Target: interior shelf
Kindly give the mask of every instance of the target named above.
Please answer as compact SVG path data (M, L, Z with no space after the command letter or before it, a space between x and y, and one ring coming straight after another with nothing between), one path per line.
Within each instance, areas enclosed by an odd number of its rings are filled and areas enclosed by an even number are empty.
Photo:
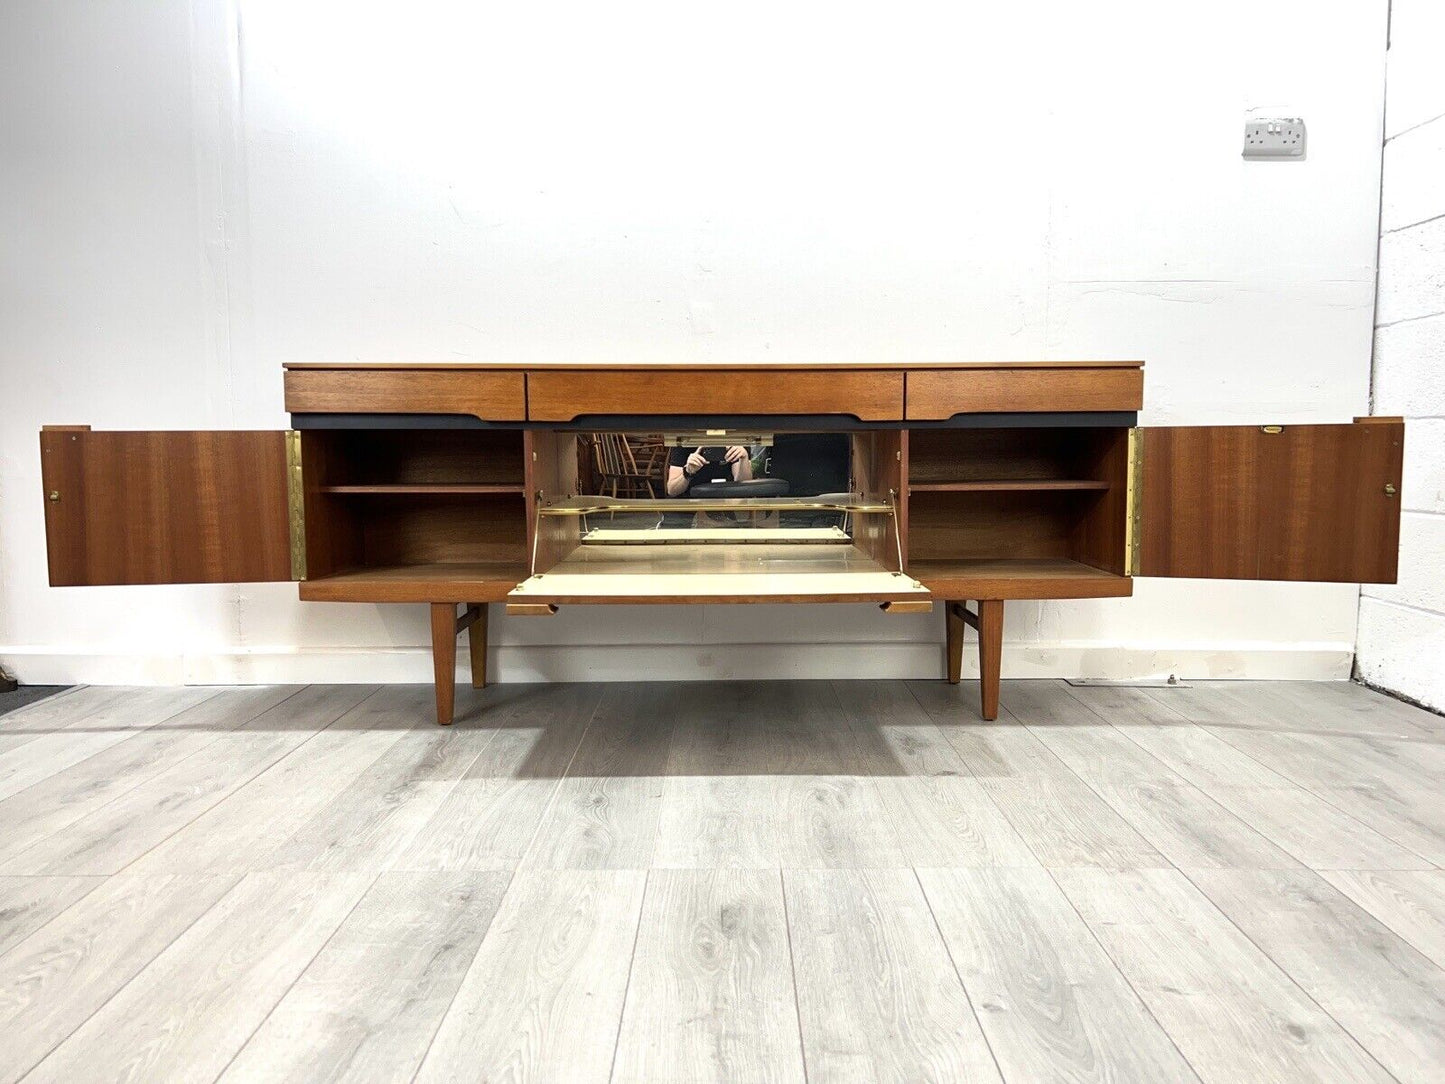
M359 495L406 494L413 495L521 495L525 488L520 484L498 483L466 483L438 482L433 483L340 484L319 486L319 492L328 494Z
M313 601L424 602L482 602L501 601L516 584L527 578L528 568L521 561L485 561L481 562L437 562L357 568L334 574L300 581L300 598Z
M1106 480L1072 479L1004 479L936 482L910 482L908 487L911 492L994 492L1017 491L1103 491L1109 489L1111 483Z
M907 573L922 582L938 597L954 599L995 598L1008 599L1050 599L1127 596L1132 594L1132 579L1072 559L1059 558L990 558L909 560Z

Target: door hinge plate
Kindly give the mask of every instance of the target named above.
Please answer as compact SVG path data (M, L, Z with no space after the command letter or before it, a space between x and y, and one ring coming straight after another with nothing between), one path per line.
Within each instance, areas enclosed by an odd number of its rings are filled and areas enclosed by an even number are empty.
M1128 429L1127 440L1127 460L1125 546L1124 562L1126 575L1133 576L1138 574L1142 536L1142 502L1143 461L1142 434L1138 427Z
M301 433L296 430L288 430L286 434L286 472L291 579L297 581L306 580L305 509L304 488L302 469Z

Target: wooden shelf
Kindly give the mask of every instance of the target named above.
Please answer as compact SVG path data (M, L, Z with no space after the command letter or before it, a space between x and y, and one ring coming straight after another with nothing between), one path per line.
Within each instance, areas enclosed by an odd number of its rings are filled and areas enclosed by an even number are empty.
M413 602L483 602L502 601L510 590L527 577L529 571L522 562L440 562L354 569L328 576L300 581L300 599L311 601Z
M957 560L910 560L907 567L908 574L922 582L937 598L959 600L984 598L999 599L1053 599L1128 596L1132 594L1132 579L1065 558L988 558Z
M328 494L353 495L523 495L524 489L523 484L465 483L441 483L367 484L351 484L318 486L320 492Z
M1104 491L1110 488L1110 482L1102 480L1028 479L1012 480L987 480L939 482L929 481L909 481L908 488L910 492L1000 492L1023 491Z

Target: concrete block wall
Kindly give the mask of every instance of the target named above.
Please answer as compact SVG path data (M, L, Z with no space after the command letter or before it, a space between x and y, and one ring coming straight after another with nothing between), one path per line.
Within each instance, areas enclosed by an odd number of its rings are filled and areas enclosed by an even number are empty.
M1445 49L1445 5L1436 0L1394 0L1388 53L1379 271L1372 383L1372 413L1407 417L1399 583L1365 587L1361 596L1356 671L1366 681L1445 710L1445 67L1439 60Z

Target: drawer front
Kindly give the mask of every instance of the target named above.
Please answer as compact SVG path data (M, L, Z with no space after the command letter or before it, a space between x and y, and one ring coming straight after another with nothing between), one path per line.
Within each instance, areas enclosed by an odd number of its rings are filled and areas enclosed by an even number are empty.
M952 370L910 370L907 375L907 420L942 421L961 413L1137 411L1142 409L1143 375L1141 368L979 368Z
M521 371L431 370L290 369L285 372L285 406L289 413L399 413L471 415L485 421L520 421L526 418L525 377Z
M857 417L861 421L898 421L903 419L904 373L884 370L782 370L744 367L735 369L658 370L654 371L591 369L532 371L527 374L529 421L564 422L596 415L751 415L834 414Z

